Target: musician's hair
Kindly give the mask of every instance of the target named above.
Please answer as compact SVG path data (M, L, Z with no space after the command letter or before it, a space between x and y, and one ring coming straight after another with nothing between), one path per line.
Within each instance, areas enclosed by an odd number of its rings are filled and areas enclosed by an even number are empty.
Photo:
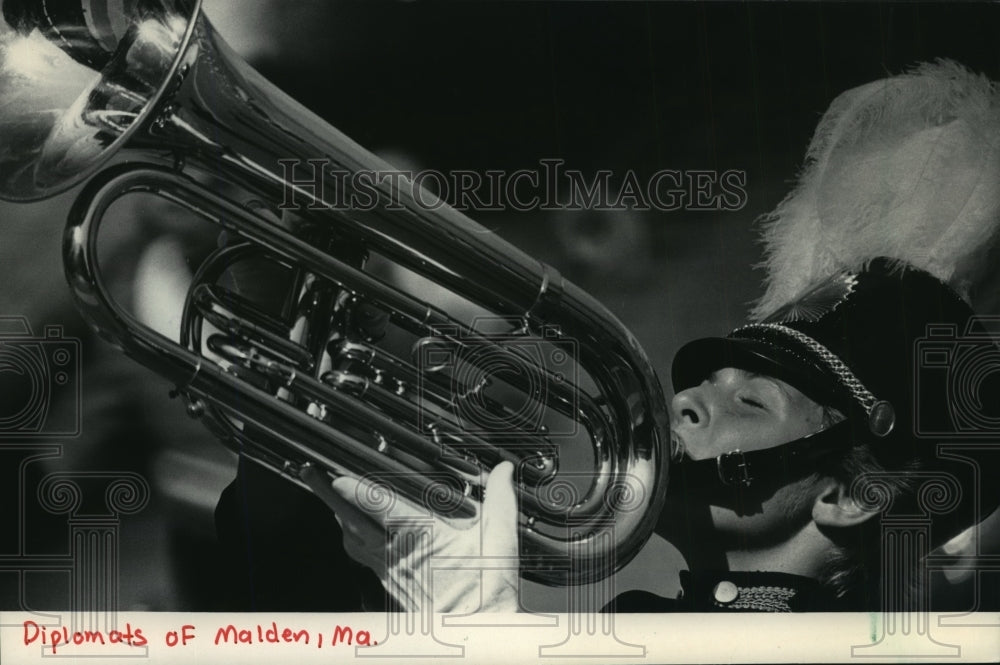
M858 611L905 610L916 592L916 588L894 589L893 595L899 607L883 607L883 592L882 522L879 513L874 515L855 527L831 530L827 534L835 545L826 561L819 577L850 609ZM884 475L885 467L878 461L867 443L860 443L850 447L841 455L822 463L817 474L836 479L849 489L860 476L877 473L893 500L913 491L913 481L905 472L917 470L919 463L915 462L898 469L904 474ZM824 426L829 426L844 418L837 410L824 407Z

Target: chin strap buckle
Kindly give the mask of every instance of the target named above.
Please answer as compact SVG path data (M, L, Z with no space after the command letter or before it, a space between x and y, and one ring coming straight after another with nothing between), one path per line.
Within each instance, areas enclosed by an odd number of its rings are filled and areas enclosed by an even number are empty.
M752 482L752 478L744 455L741 451L737 450L732 452L723 454L716 458L718 475L720 480L723 484L728 486L737 485L744 487L750 487Z

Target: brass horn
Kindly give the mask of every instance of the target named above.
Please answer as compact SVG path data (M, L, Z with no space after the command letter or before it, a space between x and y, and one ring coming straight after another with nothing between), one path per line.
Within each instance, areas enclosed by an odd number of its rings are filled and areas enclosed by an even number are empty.
M188 405L228 447L304 486L298 476L306 464L337 474L373 477L445 516L475 514L482 495L481 470L507 458L517 463L524 576L551 584L581 583L601 579L628 562L650 536L665 493L667 418L662 389L642 349L619 321L579 288L445 204L428 205L400 180L368 183L372 206L337 206L333 195L357 193L355 183L335 174L388 171L389 166L289 98L232 53L201 13L199 0L3 0L0 44L0 197L21 202L45 198L86 182L72 209L64 237L64 270L78 306L93 328L131 357L174 383ZM175 341L151 329L114 298L100 266L99 231L105 214L119 199L137 194L155 197L210 223L222 239L196 269ZM228 275L246 263L270 266L287 288L279 306L234 288ZM428 284L480 312L470 321L420 297ZM294 214L270 214L294 203Z

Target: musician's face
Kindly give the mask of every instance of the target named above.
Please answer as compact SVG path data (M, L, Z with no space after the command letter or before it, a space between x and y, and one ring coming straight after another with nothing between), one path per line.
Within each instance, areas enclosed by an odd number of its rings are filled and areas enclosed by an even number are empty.
M773 447L813 433L821 428L824 409L795 388L781 380L735 368L726 368L714 372L699 385L677 393L671 404L672 431L688 456L695 460L710 458L739 449L745 452Z
M725 368L712 373L700 385L678 392L671 404L672 432L688 457L697 460L714 458L722 454L739 450L745 452L770 448L792 441L820 430L823 425L823 408L794 387L780 380L734 368ZM750 489L737 492L718 484L673 500L668 510L686 510L688 528L696 527L699 520L689 517L692 512L710 516L711 540L726 549L769 546L788 538L810 520L812 507L811 479L795 479L784 485L762 482L754 483Z

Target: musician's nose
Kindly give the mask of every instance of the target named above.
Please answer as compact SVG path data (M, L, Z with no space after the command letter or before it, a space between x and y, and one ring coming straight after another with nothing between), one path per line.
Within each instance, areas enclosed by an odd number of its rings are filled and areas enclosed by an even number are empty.
M687 429L707 426L710 420L710 408L708 402L707 387L709 383L706 379L701 385L686 389L677 393L671 403L671 415L674 428L679 429Z
M722 426L728 408L727 401L731 401L739 388L740 376L739 371L729 368L725 368L714 372L699 384L676 393L670 405L671 425L673 431L687 455L696 459L712 452L714 436L718 427Z

